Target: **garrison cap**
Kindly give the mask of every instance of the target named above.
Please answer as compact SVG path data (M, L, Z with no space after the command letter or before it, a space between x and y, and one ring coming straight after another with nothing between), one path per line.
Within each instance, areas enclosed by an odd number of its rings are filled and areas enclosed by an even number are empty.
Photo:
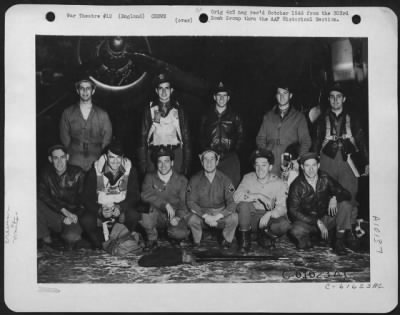
M299 161L302 166L305 162L306 161L310 159L315 159L319 164L319 155L317 153L313 152L310 152L306 153L301 156Z
M213 152L216 156L218 159L219 155L218 152L212 148L210 147L208 147L204 149L199 155L200 159L203 160L204 155L209 152Z
M274 157L273 153L269 150L262 148L263 149L258 149L253 152L250 159L252 164L254 164L257 158L265 158L267 159L269 164L271 165L274 164Z

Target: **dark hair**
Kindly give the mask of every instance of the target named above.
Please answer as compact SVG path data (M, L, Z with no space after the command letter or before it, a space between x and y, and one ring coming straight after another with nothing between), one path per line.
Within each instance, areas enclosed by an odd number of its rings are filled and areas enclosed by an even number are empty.
M59 149L63 151L66 155L68 153L66 148L65 146L60 144L55 144L57 145L51 145L53 146L49 147L47 153L48 151L48 156L52 156L52 154L55 150Z
M119 156L123 156L124 154L124 150L122 144L119 140L114 139L107 147L106 150L107 153L109 151Z

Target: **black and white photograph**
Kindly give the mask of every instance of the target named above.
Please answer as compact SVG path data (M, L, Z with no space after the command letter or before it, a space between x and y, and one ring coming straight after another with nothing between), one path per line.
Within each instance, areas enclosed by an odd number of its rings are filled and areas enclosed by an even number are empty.
M26 53L11 54L13 39L6 33L6 182L10 189L5 208L5 267L13 270L25 260L28 269L15 276L19 284L25 276L29 284L24 290L34 290L41 300L56 295L60 304L33 307L39 310L72 310L67 304L79 292L77 303L84 310L100 310L86 299L97 294L101 300L109 292L139 292L145 296L140 310L192 310L196 291L202 299L223 291L222 299L233 298L238 307L210 304L201 306L198 310L235 311L305 311L305 305L284 307L278 291L283 288L300 303L303 295L320 293L329 310L345 310L339 301L347 301L350 311L360 311L354 303L355 296L365 299L375 292L391 292L378 310L387 309L392 304L397 261L396 157L385 149L397 145L397 137L387 135L397 128L395 96L397 92L395 58L388 56L386 62L377 56L382 49L374 29L386 28L385 9L369 8L354 16L354 10L335 8L207 7L189 8L185 16L181 7L123 7L66 7L58 8L32 6L32 16L42 14L48 24L35 25L26 37ZM263 309L260 290L272 291L275 304ZM23 125L15 120L18 112L12 104L26 101ZM15 289L8 274L6 281L10 303L15 303ZM13 260L20 246L27 248L26 256L13 267ZM9 14L9 24L24 13L22 7ZM7 64L17 58L25 61L12 71ZM173 292L189 297L179 308L180 299L173 300ZM10 175L17 165L24 165L13 180ZM151 302L152 287L162 299ZM251 303L246 291L255 293L257 302ZM125 299L119 311L132 310ZM169 16L170 30L159 21ZM327 299L326 294L335 294L337 303ZM25 199L17 196L21 188L26 190ZM140 30L147 18L150 27ZM271 29L261 27L261 23L270 23ZM132 32L120 25L132 25ZM24 155L13 161L10 156ZM312 310L323 310L317 306L310 306ZM24 302L33 301L24 295Z

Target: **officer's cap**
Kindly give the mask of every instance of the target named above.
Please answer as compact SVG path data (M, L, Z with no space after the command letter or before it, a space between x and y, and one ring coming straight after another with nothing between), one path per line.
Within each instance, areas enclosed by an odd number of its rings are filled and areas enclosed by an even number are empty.
M313 152L310 152L306 153L301 156L299 161L302 166L306 161L310 159L315 159L319 164L319 155L317 153Z
M231 92L231 91L227 85L225 85L221 80L216 86L213 91L213 93L214 95L220 92L227 92L230 96Z
M159 73L153 80L153 85L156 89L160 84L167 82L172 86L173 83L171 77L166 73Z
M335 82L329 86L328 89L328 94L333 91L339 92L344 95L345 95L345 91L343 86L339 82Z
M254 164L257 158L265 158L267 159L269 164L271 165L274 164L274 157L273 153L269 150L265 149L258 149L254 151L251 156L251 163Z

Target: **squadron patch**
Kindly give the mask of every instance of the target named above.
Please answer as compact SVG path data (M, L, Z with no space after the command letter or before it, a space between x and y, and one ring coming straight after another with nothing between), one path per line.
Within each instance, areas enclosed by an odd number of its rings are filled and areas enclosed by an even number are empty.
M231 193L235 192L235 189L233 185L234 184L230 184L228 188L229 192Z

